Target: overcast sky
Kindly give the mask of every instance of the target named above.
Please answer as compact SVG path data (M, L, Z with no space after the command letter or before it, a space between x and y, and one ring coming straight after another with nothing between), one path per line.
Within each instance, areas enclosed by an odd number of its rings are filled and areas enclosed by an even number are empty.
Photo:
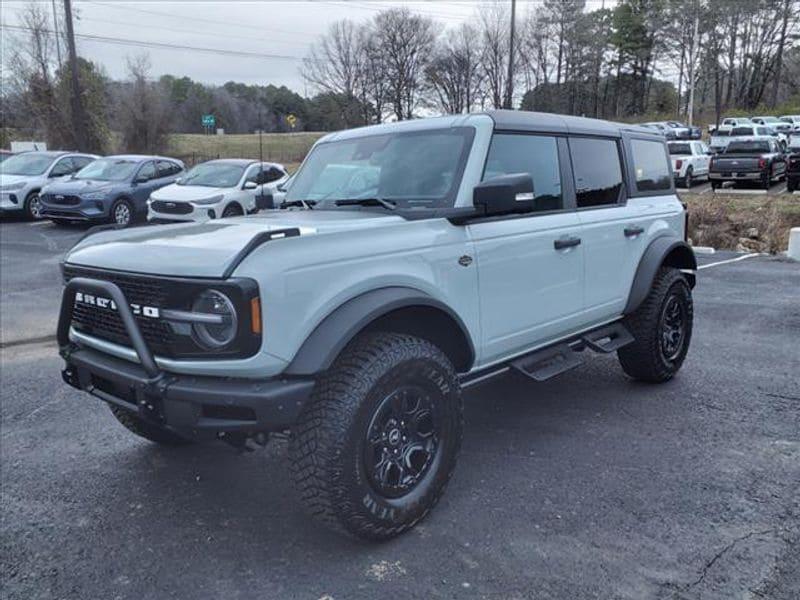
M412 11L431 17L447 27L473 19L481 2L465 0L418 0L414 1L338 0L289 1L277 0L243 1L197 0L73 0L76 33L116 40L93 40L77 37L78 54L102 65L111 78L125 78L126 59L146 52L150 56L153 78L165 74L184 76L206 83L221 84L231 80L245 83L285 85L301 93L306 91L298 68L310 45L335 21L346 18L359 22L369 20L383 8L407 5ZM20 12L29 1L3 0L0 9L3 25L17 25ZM17 33L4 28L2 38L3 56ZM536 2L519 0L519 12L536 8ZM184 49L138 46L134 43L179 45ZM50 11L54 0L37 0ZM219 53L214 50L252 54L248 56ZM602 0L593 0L587 3L592 8L599 7ZM64 0L55 0L59 9Z

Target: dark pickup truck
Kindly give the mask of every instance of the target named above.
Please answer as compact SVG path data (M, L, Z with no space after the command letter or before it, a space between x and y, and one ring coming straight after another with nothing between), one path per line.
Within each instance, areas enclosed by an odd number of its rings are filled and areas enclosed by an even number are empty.
M786 176L786 158L778 143L774 139L766 138L732 140L724 151L713 157L709 169L709 178L714 189L720 188L725 181L742 181L758 183L768 190L774 181L778 181Z
M787 188L790 193L800 189L800 137L794 135L787 152L786 165L786 170Z

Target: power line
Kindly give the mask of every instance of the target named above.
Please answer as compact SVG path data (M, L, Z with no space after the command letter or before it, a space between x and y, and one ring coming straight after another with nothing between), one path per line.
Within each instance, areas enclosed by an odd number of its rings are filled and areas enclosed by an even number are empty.
M205 47L174 44L159 42L149 42L138 40L76 33L75 37L84 40L117 45L151 48L201 52L232 56L254 58L298 61L304 58L298 56L273 54ZM29 27L12 25L3 25L4 28L22 31L35 31ZM54 31L46 29L40 31L49 35L55 35Z

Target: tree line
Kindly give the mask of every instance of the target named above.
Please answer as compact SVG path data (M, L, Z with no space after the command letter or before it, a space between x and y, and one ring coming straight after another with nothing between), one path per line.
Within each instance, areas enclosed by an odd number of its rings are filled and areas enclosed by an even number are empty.
M227 133L320 131L426 116L507 107L626 120L687 116L691 99L695 118L713 122L725 114L749 114L759 111L800 113L800 2L796 0L622 0L588 11L585 0L544 0L540 3L519 2L516 13L514 53L512 59L510 0L500 0L477 7L473 18L458 26L448 26L402 7L383 10L367 21L339 20L314 42L301 64L301 73L314 95L307 98L286 87L229 82L219 87L168 74L153 81L148 61L143 55L129 60L127 77L121 81L110 80L100 65L84 56L78 59L78 73L87 114L85 123L76 124L71 114L68 64L60 60L58 42L50 28L50 16L41 2L28 5L21 19L24 33L12 48L2 86L3 126L43 137L53 147L76 148L75 127L83 127L88 151L164 151L169 132L202 133L201 116L210 113Z

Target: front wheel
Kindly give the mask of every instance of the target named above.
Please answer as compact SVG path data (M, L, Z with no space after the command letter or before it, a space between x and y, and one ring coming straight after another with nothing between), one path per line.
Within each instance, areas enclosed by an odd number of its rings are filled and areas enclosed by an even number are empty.
M681 367L688 351L692 333L693 321L693 304L691 290L685 277L678 269L663 266L657 273L649 294L638 309L626 318L625 324L633 335L635 341L619 350L618 357L625 373L638 380L656 383L664 382L673 377Z
M227 205L222 214L221 218L226 218L238 216L242 216L243 212L242 208L237 204L234 203Z
M438 502L453 472L462 437L462 398L455 371L446 356L430 342L409 335L377 332L359 337L344 350L331 369L317 384L312 397L291 434L289 452L295 482L302 498L316 516L335 528L359 537L376 540L391 538L404 532L424 518Z
M31 192L26 198L24 206L25 213L28 219L33 220L38 220L42 219L42 206L39 194L38 192Z
M111 210L111 222L123 228L128 227L133 222L134 218L133 208L129 202L123 198L115 202Z

